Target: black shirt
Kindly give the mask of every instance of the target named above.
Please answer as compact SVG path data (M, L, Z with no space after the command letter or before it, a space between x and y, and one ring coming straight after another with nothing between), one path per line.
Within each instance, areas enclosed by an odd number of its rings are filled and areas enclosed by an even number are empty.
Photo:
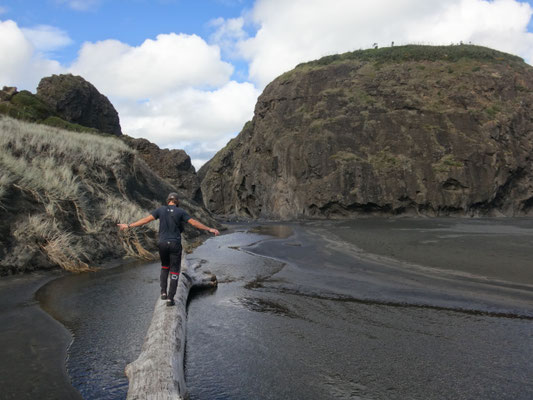
M159 232L159 241L170 240L181 242L181 233L183 230L183 223L187 223L191 218L186 211L173 205L161 206L150 214L156 219L160 219Z

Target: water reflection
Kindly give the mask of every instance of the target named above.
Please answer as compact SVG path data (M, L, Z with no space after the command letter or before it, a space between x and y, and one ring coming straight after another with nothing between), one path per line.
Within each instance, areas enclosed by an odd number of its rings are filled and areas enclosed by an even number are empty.
M259 225L261 226L256 226L248 230L249 233L254 233L264 235L272 236L277 238L284 239L292 236L294 232L292 227L288 225Z
M42 288L37 294L42 307L72 331L75 339L70 348L67 369L73 385L82 395L84 399L125 399L129 382L124 373L125 366L137 358L153 313L153 309L159 293L159 264L141 264L135 263L111 269L90 273L69 276L52 282Z

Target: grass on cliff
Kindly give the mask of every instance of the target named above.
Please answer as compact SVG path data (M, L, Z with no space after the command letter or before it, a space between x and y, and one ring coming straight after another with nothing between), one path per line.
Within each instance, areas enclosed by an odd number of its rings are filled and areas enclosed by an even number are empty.
M28 91L24 90L12 96L11 101L0 102L0 114L13 118L30 122L34 122L46 125L71 131L94 133L101 133L99 130L66 121L56 115L54 111L44 102L35 95Z
M126 255L151 259L151 254L143 248L143 236L155 231L154 224L123 234L117 234L115 223L120 222L130 222L147 215L148 211L128 199L120 179L128 165L126 160L134 158L134 151L123 142L113 137L71 132L38 124L29 123L5 117L0 117L0 212L7 211L12 223L11 234L14 239L8 246L27 248L27 254L44 253L51 263L73 271L88 270L91 260L87 243L89 239L102 240L102 231L114 236ZM24 205L17 204L21 198L25 200ZM5 237L0 244L6 246ZM1 260L0 264L11 261Z
M350 60L365 61L372 61L378 63L400 62L411 61L441 61L456 62L462 59L469 59L487 62L491 62L524 63L522 58L485 47L481 46L464 44L462 45L438 46L420 45L410 45L361 50L339 54L332 55L323 57L317 60L300 64L295 68L298 69L324 66L337 62L341 62Z

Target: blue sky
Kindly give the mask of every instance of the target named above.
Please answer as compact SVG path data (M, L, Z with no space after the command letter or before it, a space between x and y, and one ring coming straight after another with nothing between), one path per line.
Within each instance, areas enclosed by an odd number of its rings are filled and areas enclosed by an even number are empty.
M246 121L252 118L255 103L263 88L277 76L301 62L312 60L325 55L367 48L376 42L382 47L394 42L398 45L410 43L443 44L470 42L519 55L531 64L533 60L533 0L401 0L136 0L0 0L0 54L4 55L0 68L0 84L34 91L41 78L56 73L71 73L82 76L96 86L99 91L108 96L119 112L123 132L135 137L145 137L162 147L186 149L197 168L238 133Z
M208 39L215 29L210 22L219 18L237 18L252 8L254 2L250 0L108 0L91 1L80 0L86 7L69 6L68 2L55 0L12 0L10 1L0 1L0 6L5 12L0 15L0 19L13 19L22 27L32 27L42 25L53 26L67 33L72 40L72 44L55 50L51 55L60 62L69 63L74 60L81 44L86 41L94 42L112 38L137 47L148 38L154 38L159 34L172 32L198 35ZM247 64L241 60L235 60L236 70L241 72L235 74L234 78L241 80L245 77Z

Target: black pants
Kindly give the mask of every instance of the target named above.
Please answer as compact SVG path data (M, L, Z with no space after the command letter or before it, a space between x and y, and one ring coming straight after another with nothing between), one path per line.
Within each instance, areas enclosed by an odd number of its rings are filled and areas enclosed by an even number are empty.
M180 272L181 264L182 247L180 241L160 241L158 245L161 262L161 272L160 277L161 293L167 293L167 287L169 274L170 272L170 283L168 293L168 299L173 299L176 292Z

